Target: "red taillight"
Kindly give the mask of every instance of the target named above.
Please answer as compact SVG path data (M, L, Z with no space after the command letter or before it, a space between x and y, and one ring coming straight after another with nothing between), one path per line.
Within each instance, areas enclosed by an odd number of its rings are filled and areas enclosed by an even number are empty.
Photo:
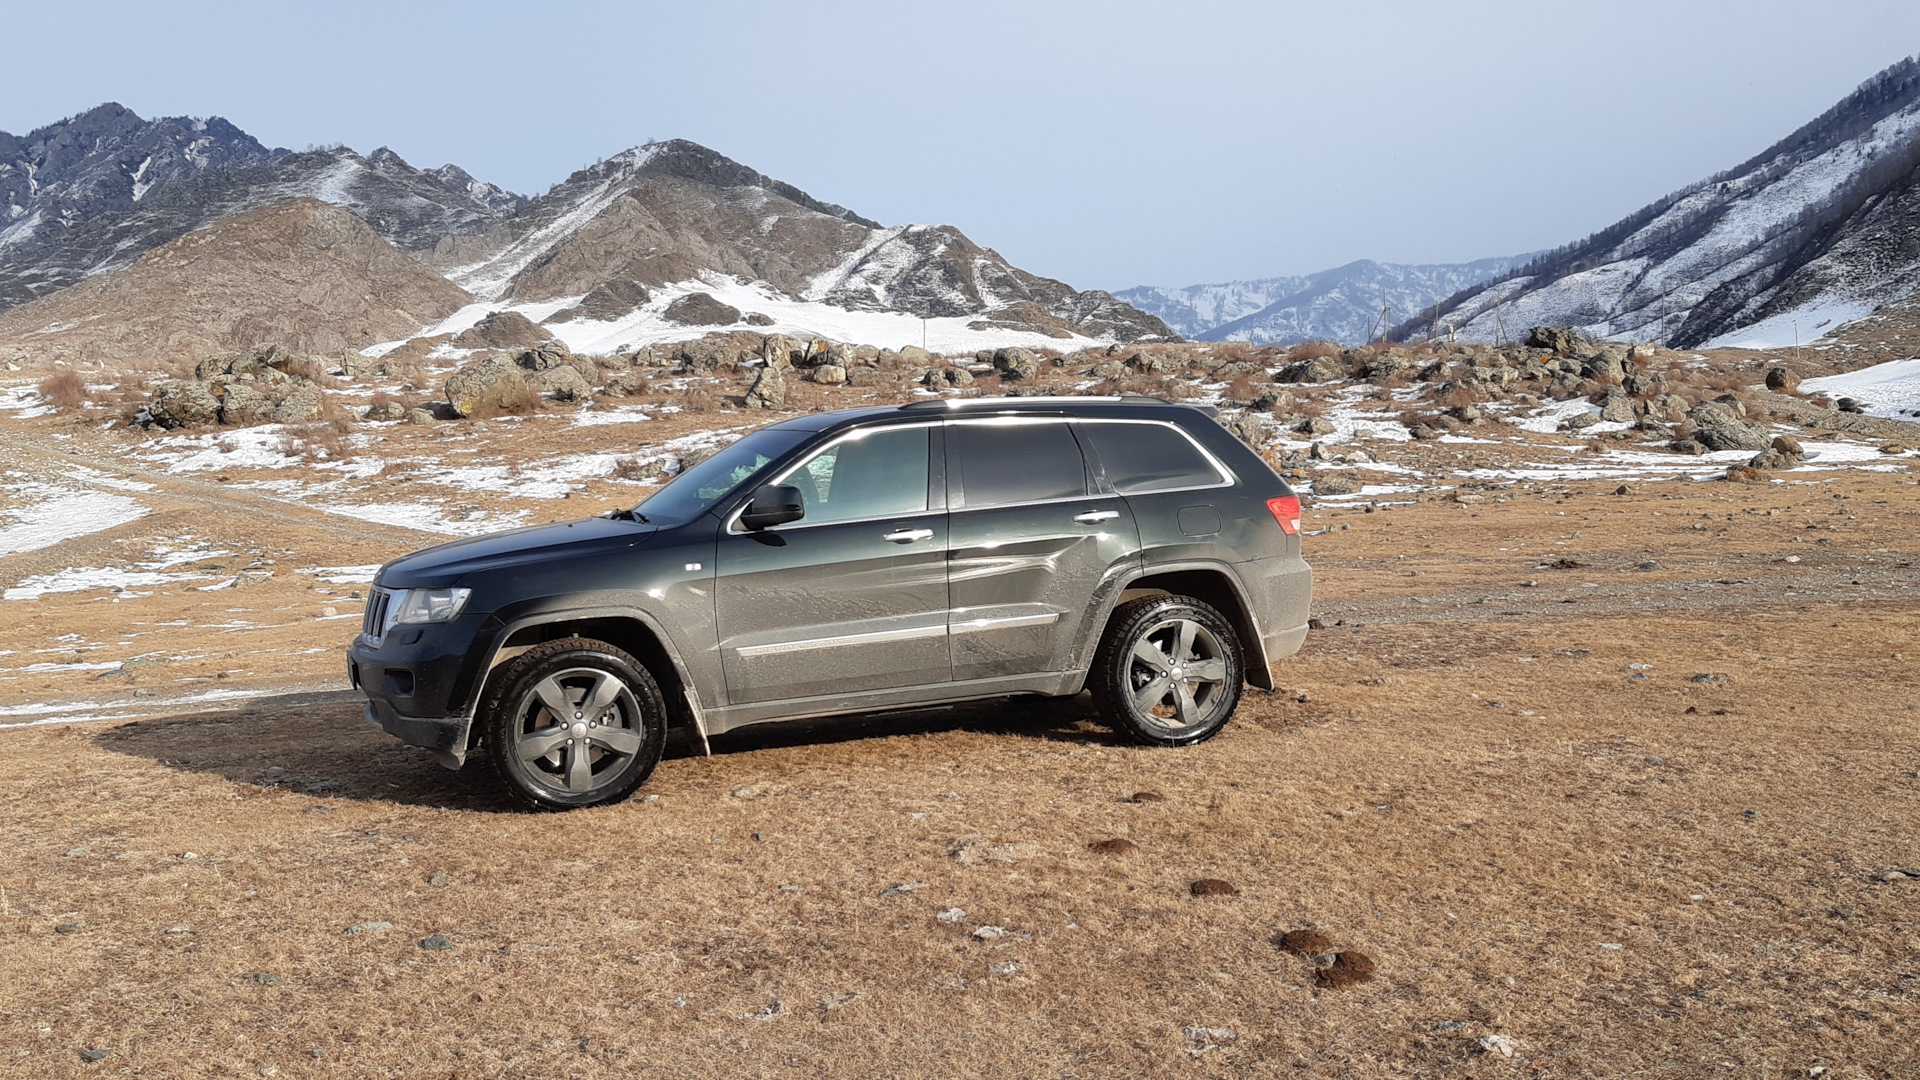
M1284 532L1289 535L1298 535L1301 524L1301 504L1298 497L1292 495L1268 499L1265 504Z

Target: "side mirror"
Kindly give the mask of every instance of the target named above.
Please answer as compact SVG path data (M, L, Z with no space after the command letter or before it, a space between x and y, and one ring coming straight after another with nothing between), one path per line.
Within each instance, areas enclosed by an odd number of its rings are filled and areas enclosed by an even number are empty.
M805 513L802 495L796 487L790 485L770 484L758 488L739 520L748 530L758 530L802 519Z

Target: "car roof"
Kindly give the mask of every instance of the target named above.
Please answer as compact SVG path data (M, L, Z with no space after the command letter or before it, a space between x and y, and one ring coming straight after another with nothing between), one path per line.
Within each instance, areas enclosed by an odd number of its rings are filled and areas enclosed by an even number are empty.
M1170 419L1177 417L1210 416L1215 412L1211 407L1180 404L1157 398L1134 396L1087 396L980 397L976 398L932 398L897 406L871 406L815 413L787 420L769 426L786 430L827 432L871 424L924 421L930 419L1015 415L1041 415L1108 418L1147 417Z

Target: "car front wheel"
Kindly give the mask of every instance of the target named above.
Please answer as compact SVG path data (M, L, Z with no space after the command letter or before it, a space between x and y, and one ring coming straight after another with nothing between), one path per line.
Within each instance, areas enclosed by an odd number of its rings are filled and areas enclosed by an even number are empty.
M493 767L509 791L525 802L542 809L571 809L617 801L628 796L650 775L660 759L666 736L666 709L654 677L629 654L606 643L582 638L569 638L540 644L510 661L493 683L480 719Z
M1181 747L1201 742L1219 732L1238 706L1243 678L1241 645L1232 624L1215 608L1190 597L1158 596L1133 600L1115 609L1089 677L1089 685L1101 714L1115 730L1143 744Z

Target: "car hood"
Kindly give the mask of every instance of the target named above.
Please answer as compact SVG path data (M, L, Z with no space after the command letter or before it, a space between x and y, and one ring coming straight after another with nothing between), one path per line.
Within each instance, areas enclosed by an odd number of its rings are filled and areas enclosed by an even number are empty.
M466 575L533 562L545 562L637 546L652 538L658 528L629 520L592 517L498 532L454 541L416 551L385 564L375 579L382 588L427 588L455 586Z

